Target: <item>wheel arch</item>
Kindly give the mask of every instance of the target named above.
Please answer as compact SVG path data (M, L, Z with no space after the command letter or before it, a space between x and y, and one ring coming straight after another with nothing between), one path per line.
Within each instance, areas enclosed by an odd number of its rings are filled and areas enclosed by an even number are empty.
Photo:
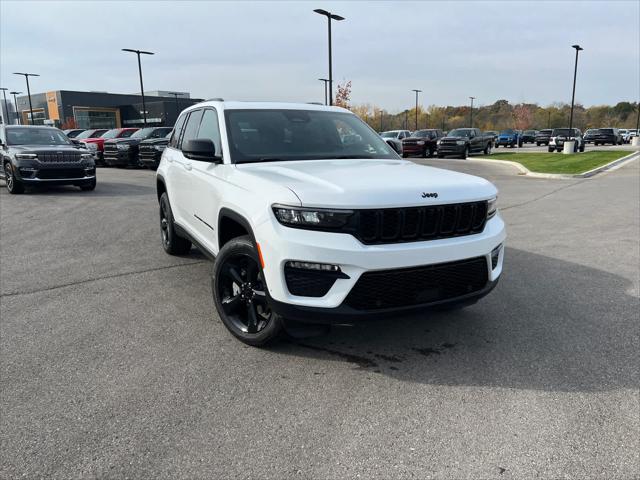
M218 217L218 248L219 250L229 241L240 236L247 235L251 238L255 245L257 244L254 233L249 221L242 215L237 212L226 207L223 207L220 211Z
M157 197L159 203L162 194L167 192L166 184L164 179L161 174L160 176L159 173L156 177L156 183Z

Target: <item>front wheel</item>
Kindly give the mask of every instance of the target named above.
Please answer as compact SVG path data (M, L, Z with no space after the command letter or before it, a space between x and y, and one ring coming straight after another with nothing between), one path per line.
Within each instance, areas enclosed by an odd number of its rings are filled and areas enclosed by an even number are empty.
M91 191L95 190L96 186L96 181L95 177L92 181L84 184L79 185L80 189L84 191Z
M492 148L490 143L488 143L485 148L483 152L486 155L492 154L491 153Z
M549 153L553 153L555 149L551 147L548 147L548 151Z
M274 341L279 337L283 329L282 317L272 311L268 301L266 284L260 267L258 254L255 246L248 236L243 236L232 239L223 246L216 258L213 269L212 282L212 287L215 306L220 318L227 329L242 342L254 346L262 346Z
M463 152L460 157L462 159L466 159L468 157L469 153L469 148L470 147L466 146Z
M579 147L579 151L582 152L584 152L585 151L585 147L584 143Z
M6 162L4 166L5 179L6 183L7 190L12 194L20 194L24 192L24 184L18 180L15 176L11 162Z

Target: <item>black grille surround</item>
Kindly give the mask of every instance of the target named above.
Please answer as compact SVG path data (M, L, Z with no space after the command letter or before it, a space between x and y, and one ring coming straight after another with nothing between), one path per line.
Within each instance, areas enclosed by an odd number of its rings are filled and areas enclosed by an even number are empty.
M344 304L358 311L377 311L382 310L432 304L465 296L482 291L487 285L489 280L487 259L483 257L477 257L472 259L424 266L387 270L365 272L358 280L345 299Z

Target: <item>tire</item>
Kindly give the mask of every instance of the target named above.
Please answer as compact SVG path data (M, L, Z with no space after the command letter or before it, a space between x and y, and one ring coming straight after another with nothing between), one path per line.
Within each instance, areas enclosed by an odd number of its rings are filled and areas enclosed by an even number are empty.
M542 144L540 142L536 142L536 146L538 147Z
M166 253L173 255L183 255L188 253L191 248L191 243L190 241L179 236L175 230L174 221L167 193L166 192L161 195L159 212L160 214L160 224L162 245Z
M91 191L95 190L96 186L97 183L95 178L89 183L79 185L80 189L84 191Z
M466 159L468 157L469 153L469 146L465 146L465 148L463 152L460 156L460 159Z
M4 165L5 180L7 189L10 194L21 194L25 192L24 184L18 180L15 176L11 162L7 161Z
M580 152L584 152L585 150L585 145L584 143L580 146L579 150Z
M519 148L522 148L523 146L523 142L519 142L518 145Z
M553 153L554 152L554 148L548 147L548 151L549 153Z
M283 331L283 319L270 309L266 286L263 279L256 248L249 236L241 236L228 241L222 248L216 258L211 279L212 285L212 292L217 312L224 326L237 338L244 343L253 346L263 346L273 342L278 339Z
M446 156L443 154L438 153L437 156L437 158L442 159Z
M408 156L408 154L404 153L402 155L403 158L407 158Z
M488 143L483 151L484 155L490 155L491 153L492 148L491 143Z

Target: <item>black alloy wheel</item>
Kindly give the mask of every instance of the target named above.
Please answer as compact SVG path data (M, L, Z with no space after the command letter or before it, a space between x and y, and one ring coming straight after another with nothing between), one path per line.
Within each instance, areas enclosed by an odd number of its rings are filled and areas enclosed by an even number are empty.
M6 162L4 166L4 170L5 178L7 189L11 194L20 194L24 192L24 186L15 176L11 162Z
M270 307L267 296L267 291L259 261L257 251L249 237L245 236L232 239L224 245L216 258L212 280L212 288L217 311L224 324L231 333L245 343L256 346L265 345L278 337L282 329L281 319Z

